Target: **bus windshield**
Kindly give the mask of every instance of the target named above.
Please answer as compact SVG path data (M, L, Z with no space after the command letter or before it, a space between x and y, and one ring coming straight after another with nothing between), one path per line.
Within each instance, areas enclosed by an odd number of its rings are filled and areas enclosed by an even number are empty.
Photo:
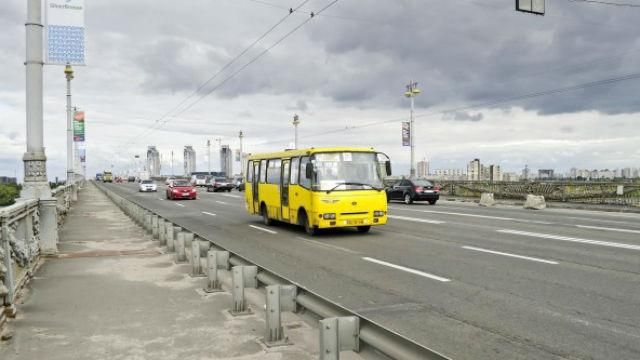
M318 153L312 156L311 161L314 165L314 175L312 181L312 189L319 191L360 190L380 189L383 187L381 166L385 165L379 161L378 154L365 152L337 152L333 153Z

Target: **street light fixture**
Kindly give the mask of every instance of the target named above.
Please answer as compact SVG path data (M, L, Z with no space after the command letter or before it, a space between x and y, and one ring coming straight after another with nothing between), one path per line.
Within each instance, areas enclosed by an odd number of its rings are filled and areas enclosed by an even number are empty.
M299 117L297 114L294 114L293 118L294 132L294 149L297 149L298 147L298 125L300 124Z
M410 145L410 178L414 178L416 173L415 162L415 152L414 129L414 98L421 93L421 90L417 88L418 82L411 81L406 87L407 90L404 94L405 97L410 98L411 102L410 117L410 127L409 131Z

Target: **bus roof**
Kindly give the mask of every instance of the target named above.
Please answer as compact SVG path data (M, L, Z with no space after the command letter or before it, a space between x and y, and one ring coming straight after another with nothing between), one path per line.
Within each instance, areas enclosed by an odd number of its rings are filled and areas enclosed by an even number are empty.
M265 153L253 154L248 157L248 160L264 159L277 158L287 158L299 156L311 155L316 153L329 152L375 152L374 148L372 147L367 148L363 147L321 147L319 148L293 149L277 152Z

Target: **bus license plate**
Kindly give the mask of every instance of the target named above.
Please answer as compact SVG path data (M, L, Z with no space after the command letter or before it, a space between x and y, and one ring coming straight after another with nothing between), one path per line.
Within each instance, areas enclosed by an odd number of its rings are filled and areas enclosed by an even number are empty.
M354 220L347 220L347 225L360 225L364 224L364 220L360 219L356 219Z

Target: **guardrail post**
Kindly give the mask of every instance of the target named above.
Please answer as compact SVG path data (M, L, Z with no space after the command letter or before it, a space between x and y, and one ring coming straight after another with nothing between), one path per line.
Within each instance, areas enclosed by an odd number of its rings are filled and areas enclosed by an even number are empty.
M219 292L223 291L219 280L217 270L222 269L228 270L229 266L229 257L230 255L228 251L223 251L209 250L207 254L207 287L203 290L208 293Z
M186 262L185 243L185 237L186 233L182 231L181 231L177 233L177 240L175 245L176 255L176 262L179 263Z
M233 307L231 311L230 310L231 315L236 316L251 314L252 310L246 306L246 301L244 295L244 291L245 287L250 287L254 288L257 287L257 266L234 266L232 269L232 287Z
M192 261L191 248L192 250L192 244L194 240L194 234L190 232L183 232L185 233L184 238L184 251L187 263Z
M1 229L0 255L2 262L0 265L0 277L3 273L3 283L0 284L0 296L3 300L4 313L11 317L15 316L16 310L13 303L15 290L13 268L11 258L11 250L9 241L10 233L8 226L2 221L0 224Z
M284 334L283 328L281 322L281 311L296 311L296 305L295 299L297 294L297 288L293 285L272 285L266 287L266 307L265 311L266 319L266 325L265 336L263 340L267 347L291 345L292 344Z
M193 238L191 245L191 260L192 270L191 277L198 277L203 276L200 259L200 242L198 238Z
M336 317L320 320L320 360L340 360L340 351L345 350L359 351L359 318L354 316L347 317Z
M158 224L159 220L159 216L155 214L154 213L151 217L151 228L152 236L154 240L159 238Z
M158 226L159 230L159 245L161 246L166 245L167 238L166 237L166 226L167 222L163 219L160 218L159 221Z
M151 213L147 211L144 211L144 227L147 232L147 233L151 233L151 229L152 217Z
M178 235L181 231L181 227L177 226L173 226L173 237L172 239L168 239L167 246L167 251L170 252L175 252L177 247Z
M174 227L173 223L169 222L166 222L165 226L166 230L166 241L167 251L169 252L173 252L174 246Z

